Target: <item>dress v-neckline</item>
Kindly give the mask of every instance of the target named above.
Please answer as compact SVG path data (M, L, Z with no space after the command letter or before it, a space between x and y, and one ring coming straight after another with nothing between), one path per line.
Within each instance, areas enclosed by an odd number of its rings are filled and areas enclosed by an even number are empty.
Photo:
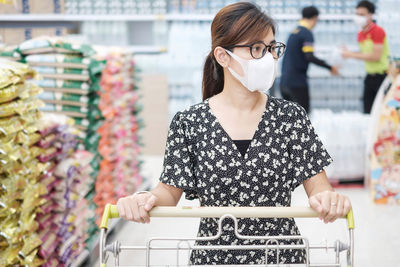
M237 155L240 159L241 161L246 160L248 159L248 155L252 146L252 145L257 139L257 135L260 130L260 126L263 122L266 115L268 111L268 105L270 100L270 96L267 96L267 100L265 105L265 109L262 115L249 145L244 155L241 154L233 139L230 136L223 127L221 123L219 121L217 117L213 112L209 104L209 99L206 99L205 102L207 106L209 114L214 118L214 121L218 126L229 141L231 145L234 149L235 150Z

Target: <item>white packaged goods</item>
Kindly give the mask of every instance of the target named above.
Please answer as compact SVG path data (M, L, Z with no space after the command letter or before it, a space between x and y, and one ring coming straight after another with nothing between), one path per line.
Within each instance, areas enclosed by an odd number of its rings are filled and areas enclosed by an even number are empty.
M368 115L357 112L348 112L334 113L329 110L314 110L311 116L311 119L316 131L334 161L330 166L326 168L327 175L330 180L355 180L363 177L365 168L365 153L367 136L370 117Z

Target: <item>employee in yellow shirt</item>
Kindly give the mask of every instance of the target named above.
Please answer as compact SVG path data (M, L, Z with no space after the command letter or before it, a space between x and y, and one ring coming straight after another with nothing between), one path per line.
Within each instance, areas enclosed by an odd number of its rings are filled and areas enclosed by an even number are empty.
M358 41L360 46L361 52L354 52L350 51L346 48L343 49L342 54L342 58L352 58L365 61L365 66L367 74L364 81L364 93L363 97L364 113L370 113L375 97L386 75L389 65L389 50L387 38L384 30L373 22L372 16L375 12L375 5L369 1L360 1L356 8L356 15L354 19L355 23L362 29L358 34Z

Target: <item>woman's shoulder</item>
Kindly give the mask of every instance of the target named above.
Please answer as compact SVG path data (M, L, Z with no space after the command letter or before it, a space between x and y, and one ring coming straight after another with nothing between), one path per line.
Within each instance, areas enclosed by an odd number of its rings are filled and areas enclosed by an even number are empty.
M297 103L280 98L272 96L268 96L269 98L269 105L267 105L271 111L275 112L279 117L303 117L307 116L307 113L304 108Z
M183 122L198 121L201 117L205 117L208 109L208 104L206 99L205 101L192 105L189 107L181 111L178 111L175 115L173 120L177 120L181 122Z

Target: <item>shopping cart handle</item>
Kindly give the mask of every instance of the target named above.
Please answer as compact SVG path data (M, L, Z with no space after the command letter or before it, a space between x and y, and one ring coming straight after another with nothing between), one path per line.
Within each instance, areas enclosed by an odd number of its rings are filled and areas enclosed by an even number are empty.
M303 218L318 217L318 214L311 207L169 207L162 207L154 207L150 212L150 217L187 217L185 218L194 217L198 218L201 217L206 217L219 218L226 214L230 214L239 218L251 218L255 217L262 218ZM118 211L116 205L107 204L104 211L100 227L107 229L107 224L109 219L119 217ZM352 209L346 216L348 223L348 229L354 229L354 219Z

